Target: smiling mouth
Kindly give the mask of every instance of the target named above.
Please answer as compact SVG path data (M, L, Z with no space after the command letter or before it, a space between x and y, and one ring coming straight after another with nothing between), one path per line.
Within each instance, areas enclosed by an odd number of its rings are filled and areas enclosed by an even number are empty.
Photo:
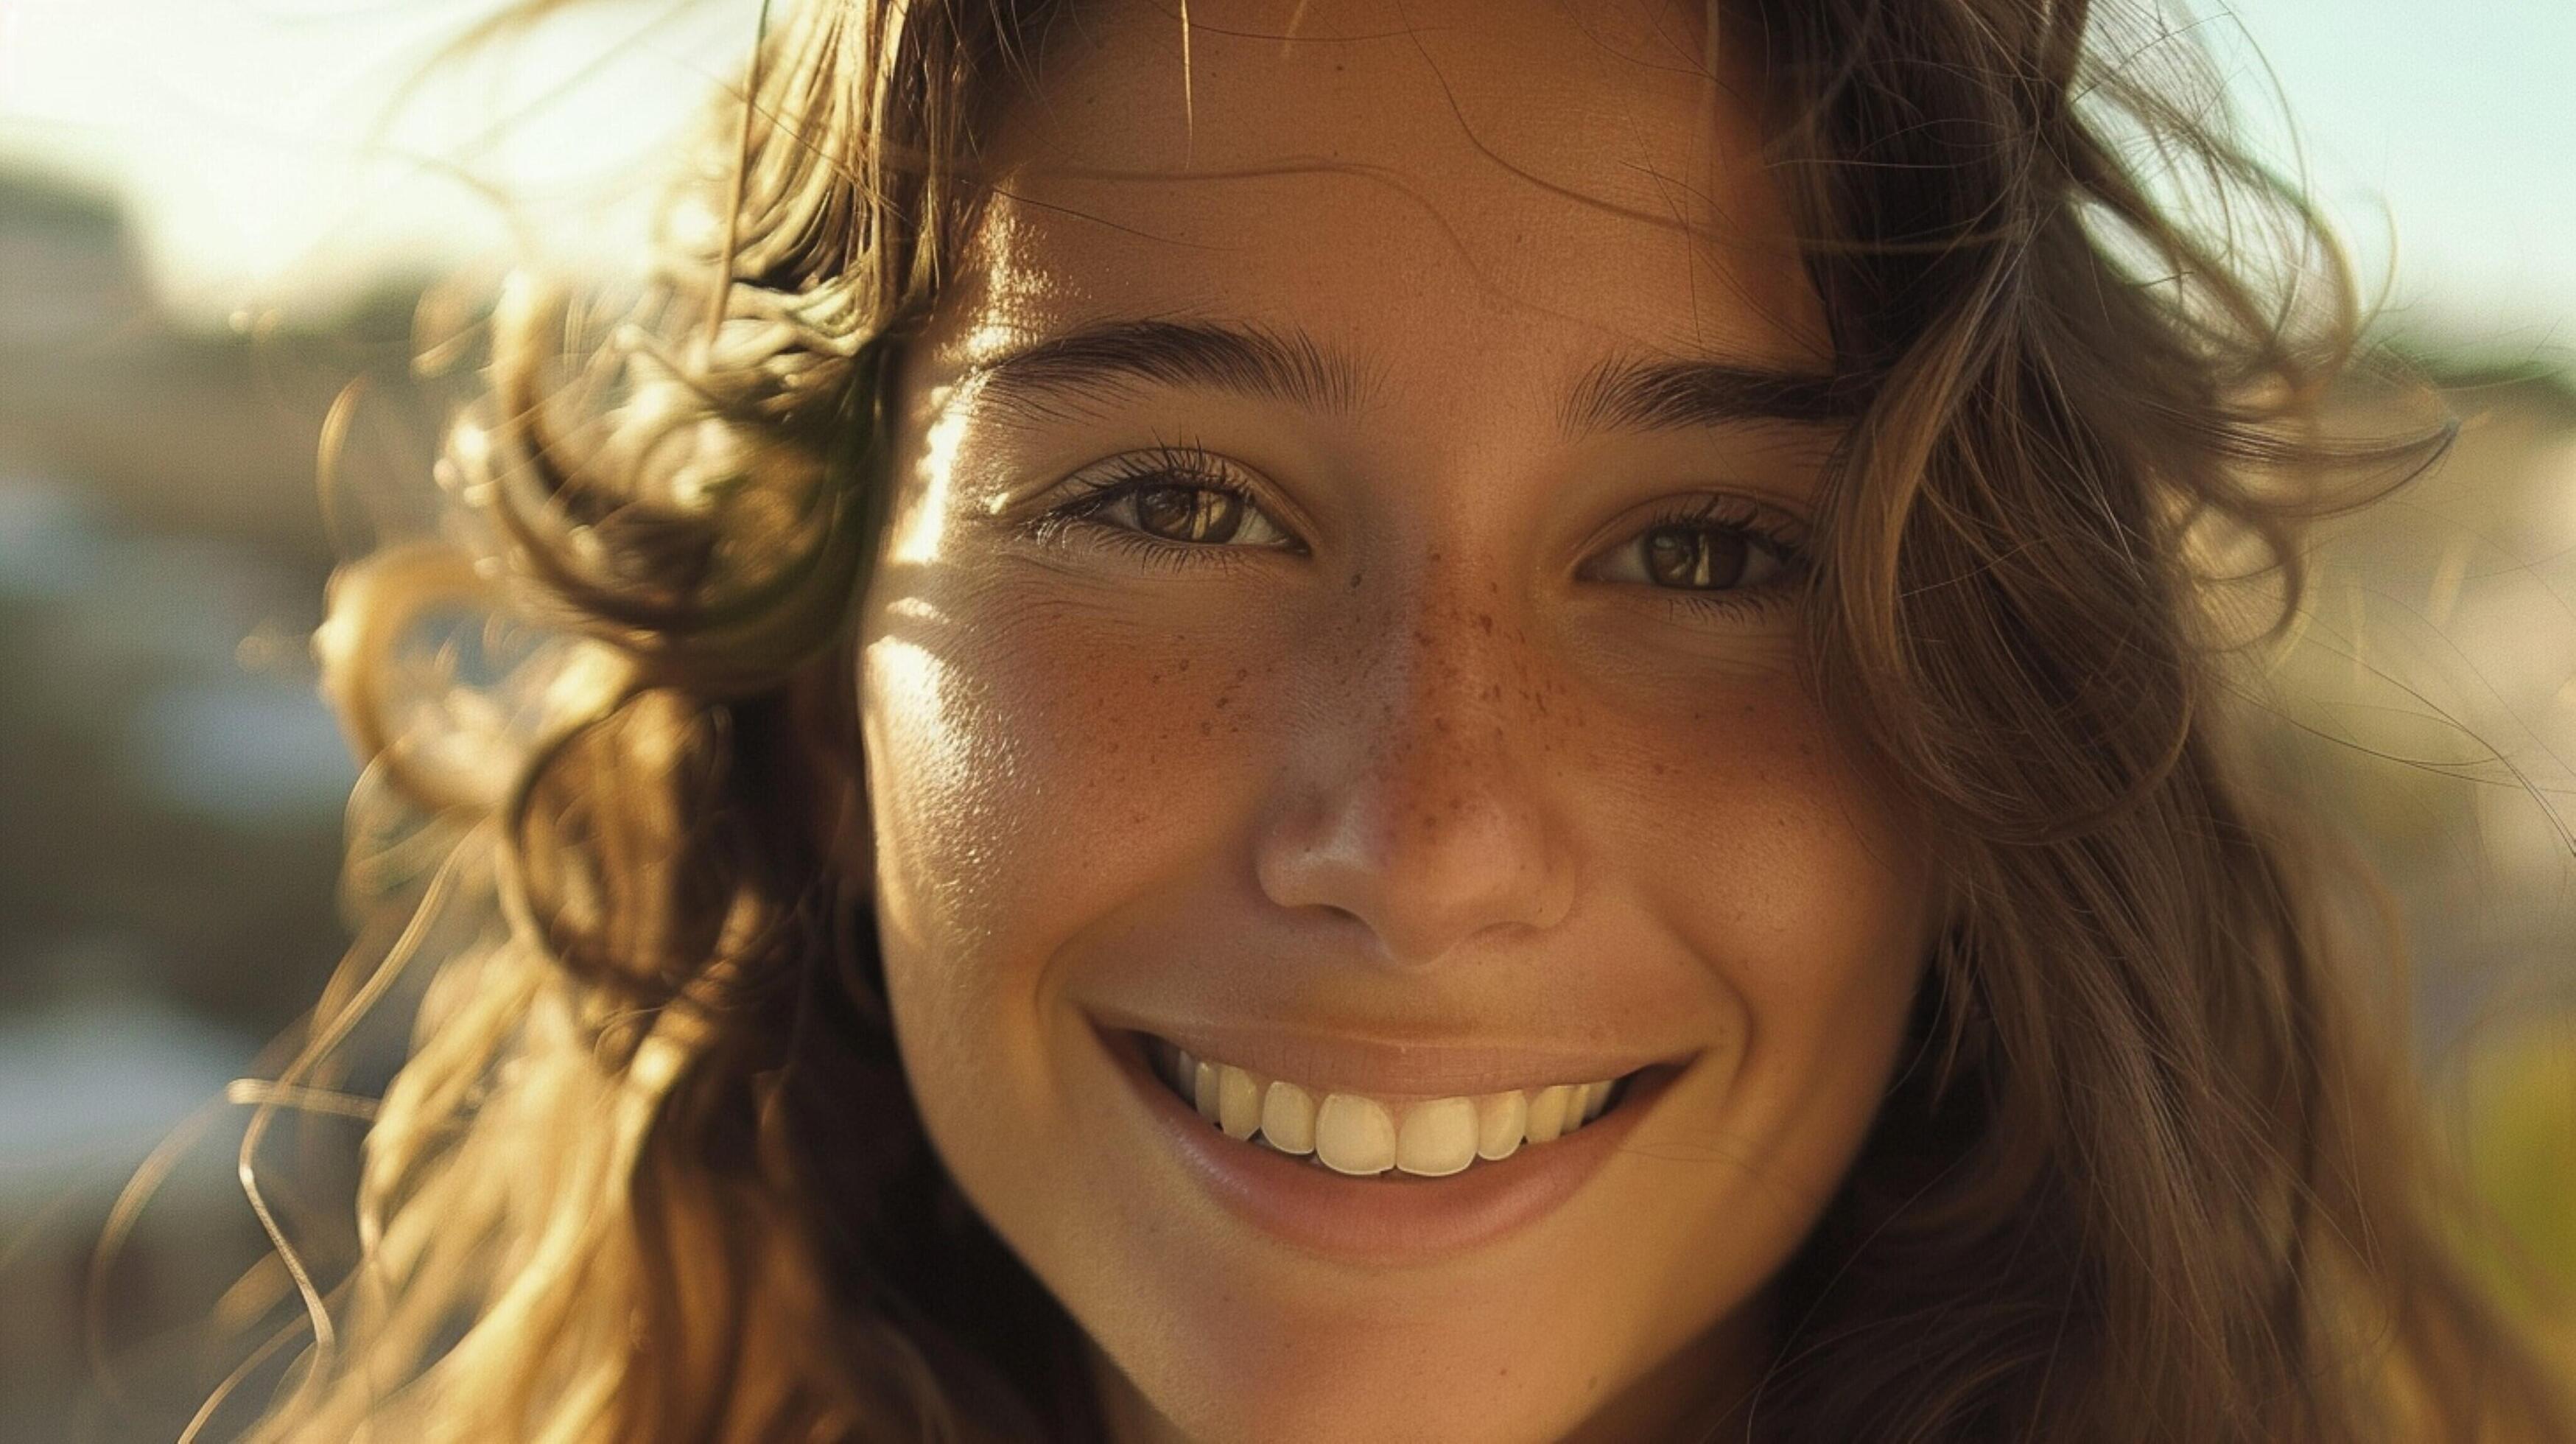
M1305 1160L1317 1167L1348 1176L1408 1175L1420 1178L1443 1178L1510 1157L1522 1147L1557 1142L1622 1105L1649 1067L1610 1079L1555 1083L1469 1095L1401 1100L1318 1088L1193 1054L1158 1035L1135 1033L1151 1073L1204 1119L1232 1139Z

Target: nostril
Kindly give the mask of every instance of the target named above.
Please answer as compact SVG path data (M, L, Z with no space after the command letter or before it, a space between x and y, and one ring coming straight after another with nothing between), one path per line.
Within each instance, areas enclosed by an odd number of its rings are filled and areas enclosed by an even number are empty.
M1308 905L1315 914L1336 926L1353 926L1363 929L1367 927L1366 919L1355 910L1338 904L1323 902Z

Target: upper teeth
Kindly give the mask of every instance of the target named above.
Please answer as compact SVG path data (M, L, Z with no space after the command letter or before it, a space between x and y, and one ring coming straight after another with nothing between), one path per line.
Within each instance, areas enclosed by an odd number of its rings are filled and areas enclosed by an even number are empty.
M1550 1142L1596 1118L1607 1105L1616 1079L1398 1103L1352 1092L1322 1092L1195 1055L1155 1039L1154 1047L1167 1080L1202 1116L1236 1139L1254 1138L1286 1154L1311 1155L1323 1165L1343 1174L1374 1175L1393 1170L1429 1178L1455 1174L1478 1160L1506 1159L1524 1142Z

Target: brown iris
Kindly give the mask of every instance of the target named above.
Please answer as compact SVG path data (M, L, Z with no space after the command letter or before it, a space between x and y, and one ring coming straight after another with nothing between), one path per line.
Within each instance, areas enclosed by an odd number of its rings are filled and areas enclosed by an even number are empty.
M1726 589L1740 584L1751 556L1747 539L1731 532L1699 527L1665 526L1652 529L1642 538L1645 566L1649 578L1658 586L1704 590Z
M1133 505L1139 527L1150 534L1170 540L1215 544L1231 541L1243 525L1244 511L1242 498L1230 492L1204 487L1164 485L1143 488L1135 493Z

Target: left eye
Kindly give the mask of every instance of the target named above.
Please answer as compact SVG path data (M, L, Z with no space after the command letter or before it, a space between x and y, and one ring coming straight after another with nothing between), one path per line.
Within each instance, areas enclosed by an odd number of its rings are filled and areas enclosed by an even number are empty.
M1600 580L1621 581L1667 589L1706 592L1751 590L1772 584L1788 574L1794 562L1781 549L1737 527L1703 523L1665 523L1650 528L1606 554L1595 573Z

